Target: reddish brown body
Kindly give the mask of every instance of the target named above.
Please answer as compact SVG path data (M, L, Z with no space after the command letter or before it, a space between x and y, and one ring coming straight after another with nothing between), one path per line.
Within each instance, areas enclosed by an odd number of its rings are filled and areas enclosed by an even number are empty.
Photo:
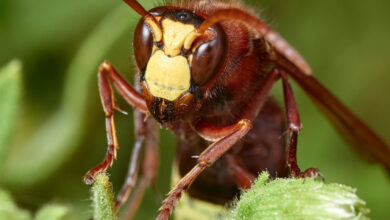
M177 151L178 164L180 175L184 177L198 162L192 156L199 155L210 143L201 138L191 127L191 121L201 118L216 126L225 126L234 123L240 119L248 107L248 103L253 102L254 93L259 90L270 71L276 65L271 59L270 49L263 39L255 38L256 34L252 32L243 24L234 20L230 20L219 23L226 34L227 48L227 57L216 78L217 82L213 83L212 93L206 93L201 102L199 112L194 115L189 115L187 120L165 124L176 134L179 139ZM232 155L242 167L248 170L253 176L257 176L261 171L268 170L272 175L285 176L289 173L285 158L287 145L284 134L287 130L286 123L283 112L275 101L269 100L254 121L252 130L238 143L234 145L228 153ZM210 167L205 169L194 182L188 191L191 196L212 202L223 204L231 200L242 186L238 186L234 179L234 175L230 172L226 163L226 156L223 156ZM210 2L211 6L201 7L196 4L188 4L183 7L191 11L194 10L205 18L210 14L221 8L229 8L229 4L217 2Z
M232 200L237 194L242 186L238 186L234 178L234 174L229 170L228 161L229 157L234 158L240 167L250 172L254 177L258 176L259 172L267 170L273 176L285 177L289 173L285 158L287 145L286 140L283 134L286 130L286 123L283 112L275 101L271 99L264 105L262 110L254 122L253 127L249 133L238 143L234 145L230 151L219 159L210 167L205 169L194 182L188 190L190 196L206 201L223 205ZM180 175L183 176L191 170L195 165L197 160L192 157L195 155L199 155L210 143L201 138L189 128L177 131L179 138L177 148L177 163Z
M116 156L117 144L113 114L116 107L110 82L126 101L136 109L135 114L136 143L134 147L127 179L117 199L117 209L132 194L128 215L130 219L136 210L146 189L153 181L157 172L158 160L157 122L173 131L178 136L177 161L182 178L167 195L160 209L160 213L157 219L168 219L177 202L186 190L194 197L219 204L224 204L235 196L239 188L249 188L260 171L267 170L274 176L288 176L306 177L320 175L318 169L310 168L302 172L298 166L296 159L296 153L298 133L302 128L298 111L288 77L290 76L302 87L321 109L340 132L350 141L352 146L381 163L390 171L390 151L386 143L380 138L314 78L308 65L300 55L280 36L238 2L234 1L179 1L147 11L135 0L123 0L143 17L135 31L134 45L136 62L139 69L136 79L136 88L132 87L108 62L104 62L99 69L99 87L106 118L108 145L107 155L102 163L90 170L85 177L85 183L92 184L96 173L106 170ZM281 109L268 94L277 80L282 80L285 112ZM141 156L141 147L145 147L145 154L142 161ZM141 177L137 180L139 167L142 166ZM168 63L161 66L156 60ZM178 78L163 77L170 74Z

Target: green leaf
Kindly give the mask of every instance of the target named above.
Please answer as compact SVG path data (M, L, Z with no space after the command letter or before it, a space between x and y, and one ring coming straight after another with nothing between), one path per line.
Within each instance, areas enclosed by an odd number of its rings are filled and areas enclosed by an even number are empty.
M48 204L50 205L46 205L43 207L37 212L35 217L34 220L61 220L69 213L69 209L65 206L54 204Z
M10 194L5 191L0 189L0 219L9 220L30 220L31 218L30 214L28 211L24 210L21 209L16 206L11 197Z
M17 206L12 199L10 194L5 191L0 189L0 220L28 220L32 219L30 213L26 210L21 209L17 207ZM53 204L49 204L41 208L36 214L34 220L63 220L65 216L69 213L69 209L65 206Z
M21 89L21 63L18 61L13 61L4 68L0 70L0 170L2 168L9 144L9 140L15 125L16 118L18 110L18 106L20 97Z
M99 220L114 220L118 218L116 218L115 207L114 196L112 190L112 186L107 175L104 173L100 173L95 177L97 181L93 184L92 189L92 196L94 211L94 219Z
M356 195L356 190L350 187L344 185L333 183L328 184L311 178L297 178L277 179L269 182L269 174L264 172L260 176L250 190L246 191L236 203L236 207L231 212L229 219L239 220L240 219L250 220L261 219L339 219L369 219L365 216L369 211L365 202Z

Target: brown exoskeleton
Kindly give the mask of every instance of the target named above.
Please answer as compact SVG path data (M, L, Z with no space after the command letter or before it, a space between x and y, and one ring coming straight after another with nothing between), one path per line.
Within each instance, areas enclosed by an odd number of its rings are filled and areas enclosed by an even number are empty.
M302 171L298 167L296 159L297 137L302 126L288 77L293 78L307 93L324 112L337 129L350 141L351 145L374 159L390 171L390 151L386 143L382 140L315 79L310 68L303 58L286 41L237 1L178 0L164 6L147 11L135 0L123 0L142 17L134 33L134 53L138 70L135 89L107 61L101 65L98 73L100 93L106 117L107 133L109 146L105 160L86 174L85 183L92 184L96 173L106 170L116 156L117 143L113 115L115 104L110 83L126 101L135 108L135 126L137 130L137 141L134 148L128 178L117 200L117 207L124 203L131 192L135 194L134 198L139 198L154 179L158 164L156 133L158 123L168 128L179 137L178 156L179 172L183 177L168 194L161 207L158 219L168 219L175 205L186 189L191 196L222 204L232 199L240 188L249 188L256 175L261 171L267 169L272 175L305 177L319 175L318 169L312 168ZM277 80L282 80L284 94L285 114L274 100L268 94ZM138 163L142 146L146 149L137 190L132 190L138 179ZM288 129L288 141L278 138ZM133 212L140 200L133 200Z

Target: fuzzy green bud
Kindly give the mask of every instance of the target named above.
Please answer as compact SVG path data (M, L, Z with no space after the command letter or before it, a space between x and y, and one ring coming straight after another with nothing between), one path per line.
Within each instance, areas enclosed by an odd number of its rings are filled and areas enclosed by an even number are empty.
M100 173L95 176L96 180L92 187L92 196L94 211L94 219L97 220L115 220L116 218L114 198L112 190L112 186L106 173Z
M369 211L365 202L356 195L356 190L350 187L339 184L333 183L328 184L311 178L296 178L276 179L269 182L269 173L263 172L256 181L251 189L242 194L240 200L236 202L235 208L231 212L229 218L234 220L243 219L247 220L264 219L321 219L369 219L365 216Z

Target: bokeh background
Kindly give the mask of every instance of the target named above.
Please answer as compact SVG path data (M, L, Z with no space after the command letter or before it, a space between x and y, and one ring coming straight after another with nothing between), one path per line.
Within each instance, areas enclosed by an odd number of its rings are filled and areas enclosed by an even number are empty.
M0 160L0 187L11 193L18 206L34 212L44 204L53 203L65 204L71 211L66 219L88 219L92 214L89 187L83 184L82 177L87 170L101 161L106 151L104 116L98 95L96 73L99 65L105 58L113 63L124 76L132 81L133 77L132 44L132 33L139 16L119 0L71 0L63 1L41 0L0 0L0 66L4 66L12 60L19 59L23 66L22 72L21 97L18 110L13 120L16 124L8 143L3 147L6 151L5 157ZM254 7L268 23L290 42L307 60L317 78L389 143L390 105L390 64L389 60L390 40L390 2L385 0L338 0L318 1L246 0L245 2ZM337 182L355 187L359 196L366 201L371 210L371 219L387 219L390 214L390 176L378 165L367 163L347 146L299 87L294 88L304 127L299 140L298 160L302 168L319 167L328 182ZM148 191L136 219L153 219L162 197L169 189L170 173L175 152L175 137L168 131L161 129L161 139L159 176L153 188ZM117 160L109 171L115 192L120 188L125 176L133 142L132 116L118 113L116 119L120 149ZM160 1L145 1L140 1L148 10ZM118 97L119 106L131 113L131 108ZM279 84L273 91L276 97L281 98L281 88Z

